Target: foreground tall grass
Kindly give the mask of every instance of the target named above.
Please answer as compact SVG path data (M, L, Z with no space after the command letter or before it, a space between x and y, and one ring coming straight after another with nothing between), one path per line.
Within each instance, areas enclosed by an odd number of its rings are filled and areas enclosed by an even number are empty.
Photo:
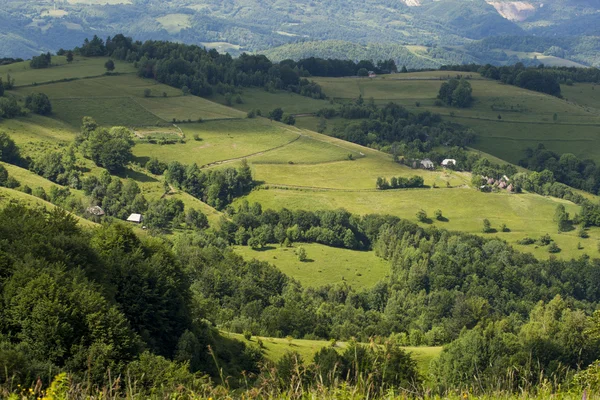
M40 380L30 387L24 387L12 384L9 378L0 388L0 399L17 400L60 400L79 399L100 400L175 399L179 400L254 399L268 400L275 399L338 399L342 400L367 399L396 400L404 399L451 400L477 399L482 400L523 400L528 399L585 400L600 399L600 391L589 388L580 388L562 389L553 382L542 380L537 387L521 388L515 392L500 390L480 391L475 387L449 391L442 394L433 394L430 389L423 387L412 387L384 390L374 386L370 376L359 376L355 385L336 380L329 386L322 384L329 379L325 376L318 376L311 382L306 381L305 371L296 369L288 383L284 384L275 369L265 369L260 376L243 376L242 387L235 389L230 387L227 378L223 377L225 384L217 384L209 377L197 375L178 383L176 376L168 376L171 371L165 371L164 382L151 387L145 376L136 381L130 375L114 377L107 371L105 386L98 386L86 381L80 381L65 372L56 375L52 382L45 388Z

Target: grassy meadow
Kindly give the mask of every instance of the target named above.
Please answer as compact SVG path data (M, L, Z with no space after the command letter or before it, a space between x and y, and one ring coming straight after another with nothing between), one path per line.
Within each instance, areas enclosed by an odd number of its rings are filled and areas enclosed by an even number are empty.
M41 92L49 95L53 106L53 117L61 120L75 127L79 126L84 116L91 116L101 125L150 126L171 123L174 119L180 121L191 121L236 118L244 118L246 113L217 104L196 96L184 96L180 90L146 79L139 78L134 75L121 75L117 76L107 76L19 88L13 92L17 95L23 97L30 93ZM145 90L150 90L150 97L145 96Z
M243 335L226 332L222 332L223 336L234 338L249 344L255 344L259 338L264 344L264 354L267 359L275 361L279 360L284 354L290 351L298 352L305 361L312 361L314 354L322 348L331 346L330 342L319 340L288 339L284 338L276 338L253 336L250 341L246 340ZM423 375L427 375L431 361L439 355L443 347L404 347L404 350L408 351L417 362L419 369ZM347 346L347 342L336 342L336 350L343 351Z
M246 246L236 246L234 250L245 258L268 262L276 266L285 274L297 280L305 287L318 287L330 284L347 284L355 289L370 288L389 274L389 266L388 262L378 257L372 252L366 252L330 247L318 244L295 243L293 248L280 247L272 245L262 249L254 250ZM303 247L307 253L307 261L300 263L294 251L299 247Z
M417 223L416 213L421 209L425 210L431 219L431 223L438 228L484 235L482 229L484 219L489 219L492 225L498 232L484 236L489 237L497 237L510 243L520 250L532 253L541 258L548 258L550 254L545 247L525 246L518 245L517 241L527 236L537 238L547 233L554 239L562 250L557 256L563 258L576 258L584 254L598 256L597 242L600 237L600 230L594 228L589 230L590 238L582 239L577 236L575 231L558 234L556 224L552 219L558 204L564 204L571 215L579 211L579 207L566 201L532 194L482 193L470 188L453 188L394 190L380 192L342 191L294 190L276 188L265 190L255 190L246 197L247 201L261 203L264 209L279 209L283 208L296 209L334 209L343 208L353 213L362 214L378 213L395 215ZM439 208L448 221L436 221L432 215ZM506 224L511 232L500 232L501 224ZM580 242L584 248L580 250L576 246Z
M479 74L467 74L459 72L435 71L419 73L402 74L371 79L349 78L315 78L328 96L340 101L348 101L362 95L365 99L372 98L379 104L394 101L414 111L427 110L441 114L451 120L474 129L480 138L473 147L513 162L522 158L524 149L542 143L549 149L562 153L567 152L600 161L600 146L594 146L600 126L600 114L596 108L600 102L591 85L562 86L566 100L489 80L479 78ZM435 102L442 80L458 75L472 75L474 103L471 108L463 109L435 106Z
M579 239L573 231L558 235L553 221L554 209L562 201L531 194L516 195L479 193L469 187L470 174L439 170L433 171L415 170L393 163L390 155L314 132L318 118L307 116L298 118L299 128L269 121L265 118L243 119L248 109L260 108L265 112L280 105L288 113L310 113L328 105L327 101L316 100L284 92L270 93L261 89L242 90L243 103L232 108L217 103L224 100L215 94L215 102L193 96L182 96L179 90L128 74L17 88L12 92L19 96L38 91L46 92L52 100L55 112L52 118L30 116L0 122L0 129L10 134L28 156L69 145L74 138L84 115L90 115L102 124L135 126L137 141L133 150L136 164L143 165L152 156L164 162L176 161L207 167L235 166L244 158L248 160L256 180L266 185L246 196L248 200L262 202L263 208L330 209L342 207L357 213L387 213L414 220L416 212L422 208L431 216L439 208L449 222L433 222L436 226L479 234L485 217L498 229L505 223L511 232L497 232L497 236L514 244L525 236L537 237L549 232L563 250L557 256L569 258L583 254L596 255L600 233L590 229L591 239ZM549 148L595 158L600 147L594 145L599 117L594 108L600 101L591 85L563 86L567 101L482 79L475 73L472 81L476 102L470 110L460 110L434 106L434 101L441 82L457 73L444 71L432 71L366 79L348 78L316 78L328 96L343 102L361 95L381 103L394 100L412 109L431 109L475 129L480 135L474 149L513 162L519 159L524 148L544 141ZM134 166L120 176L136 180L149 200L163 196L162 177L152 176L141 168ZM413 176L423 176L427 189L375 191L376 177ZM89 69L103 67L102 59L84 60L76 59L77 63L50 68L56 80L87 75ZM184 200L186 206L202 209L214 224L222 214L184 193L170 193ZM163 145L148 143L148 135L157 140L163 137L182 138L182 143ZM25 69L21 73L22 78L36 79L46 71ZM541 257L549 256L545 248L516 246ZM173 118L182 120L203 118L204 122L170 124ZM578 212L577 206L566 202L570 214ZM90 173L99 173L99 169L87 162ZM329 127L344 121L334 119L327 122ZM151 89L151 97L144 97L144 89ZM268 251L260 254L269 257L275 256ZM558 114L557 122L553 121L553 112Z
M29 61L0 66L0 76L5 78L8 73L15 79L15 87L38 84L66 79L73 79L90 77L103 75L106 71L104 65L108 58L106 57L100 57L88 58L76 56L72 62L68 63L65 56L53 56L51 61L53 66L49 68L41 69L31 69L29 65ZM114 73L134 73L135 71L133 64L116 60Z

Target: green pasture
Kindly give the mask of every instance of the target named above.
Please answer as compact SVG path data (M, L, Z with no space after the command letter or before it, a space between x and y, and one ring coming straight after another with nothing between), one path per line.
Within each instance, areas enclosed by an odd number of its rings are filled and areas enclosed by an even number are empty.
M74 127L56 119L39 116L31 113L30 115L16 119L7 119L0 121L0 131L6 132L15 141L22 151L37 151L42 146L50 144L56 145L61 144L66 144L74 140L77 133Z
M348 78L316 78L328 96L343 101L354 99L361 95L366 99L373 98L379 104L393 101L414 111L427 110L438 113L451 120L474 129L480 138L473 147L515 163L522 157L524 149L544 143L546 147L561 153L570 152L582 157L600 161L600 147L595 144L598 139L597 133L600 129L600 112L596 107L600 105L600 96L596 95L592 85L562 86L566 100L485 79L472 79L474 102L468 110L434 105L442 80L434 80L431 76L455 76L461 72L436 71L436 74L426 73L400 74L401 78L385 77L370 79ZM304 127L316 129L317 119L298 122ZM479 74L470 74L475 78Z
M282 247L275 245L271 245L263 249L254 250L245 246L236 246L235 251L247 259L255 259L268 262L276 266L285 274L297 280L305 287L318 287L326 285L340 284L345 283L357 289L369 288L389 274L389 266L388 262L378 257L372 252L366 252L330 247L318 244L295 243L293 248ZM307 253L307 261L300 263L294 251L299 247L303 247Z
M185 121L189 120L196 121L201 118L203 120L239 118L246 118L246 113L212 102L196 96L179 96L175 97L167 97L135 98L138 104L162 119L171 122L174 118L179 121Z
M251 158L250 161L254 164L286 164L290 165L301 164L314 164L337 161L347 160L350 154L355 158L361 158L360 153L354 149L337 146L306 136L301 136L295 141L285 146Z
M56 99L52 100L53 110L53 117L61 120L75 127L79 127L84 116L92 117L100 126L141 126L159 124L166 122L144 108L131 99L126 97L110 98Z
M231 333L221 331L222 335L240 340L248 344L256 344L258 339L262 340L264 347L264 355L268 360L277 361L286 353L292 351L298 352L305 362L312 362L315 353L324 347L330 347L332 343L321 340L314 340L278 338L252 336L249 342L240 334ZM441 353L443 347L403 347L404 350L408 351L417 363L419 369L423 375L427 375L431 361ZM335 349L342 352L347 346L348 342L336 342Z
M220 161L243 158L253 154L264 152L287 144L298 138L300 131L278 123L273 123L261 118L255 119L209 121L201 123L179 125L185 135L185 144L180 143L168 145L151 144L140 140L133 149L134 155L142 165L151 157L155 157L164 162L179 161L185 164L195 163L200 166ZM198 141L193 137L198 135Z
M583 107L590 109L590 111L599 112L600 114L600 85L589 83L575 83L573 86L561 85L562 94L567 101L572 102Z
M29 65L29 61L0 66L0 77L5 78L8 73L15 79L15 86L20 86L38 84L66 79L70 79L83 78L103 75L106 71L104 65L108 59L107 57L100 57L88 58L76 56L72 63L67 63L65 56L52 56L52 67L41 69L31 69ZM114 60L115 64L115 73L131 73L136 72L133 64L118 60Z
M100 125L115 125L144 126L169 123L174 119L188 121L235 118L242 118L247 115L240 111L217 104L197 96L183 96L180 90L132 75L123 75L119 76L110 76L19 88L14 93L23 97L30 93L37 92L46 93L52 101L54 117L62 120L74 126L79 126L83 116L92 116ZM150 90L150 97L145 97L146 90Z
M330 138L322 135L317 135L322 138L327 138L328 141L319 142L323 147L328 146L333 149L339 145L346 156L350 152L358 152L359 156L353 160L335 161L319 164L292 164L286 163L287 158L281 157L281 164L260 164L259 159L252 158L248 159L257 180L270 184L344 190L375 190L377 177L384 177L389 180L393 177L410 177L416 175L424 177L424 185L443 187L450 186L454 187L467 185L471 177L461 173L445 170L428 171L421 169L413 169L398 163L394 163L390 155L371 149ZM299 153L295 156L302 159L311 157L311 153ZM276 152L268 153L271 157L276 157L279 151L285 153L287 146Z
M325 100L319 100L304 96L295 93L284 91L269 92L259 88L244 88L240 96L244 102L240 104L235 103L236 94L233 98L233 107L246 112L257 109L260 110L263 116L268 116L268 112L277 107L281 107L286 114L300 114L313 113L322 108L330 106L329 102ZM226 98L222 95L215 94L210 99L216 102L224 104Z
M442 229L472 233L482 235L483 220L487 218L498 232L484 235L488 237L497 237L510 243L521 250L532 253L541 258L549 257L546 247L524 246L517 245L517 241L527 236L537 238L547 233L554 239L562 250L557 256L563 258L579 257L583 254L598 255L596 243L600 237L600 230L595 228L589 230L590 238L582 240L576 236L576 231L558 234L556 223L552 220L557 204L564 204L571 215L579 211L579 207L572 203L557 199L533 194L484 193L469 188L453 188L392 190L384 191L331 191L306 189L298 190L273 188L254 191L244 198L250 202L260 202L264 209L279 209L283 208L313 210L343 208L356 214L390 214L416 222L416 213L421 209L425 210L432 221L422 226L432 225ZM438 208L449 221L436 221L433 216ZM500 232L501 224L506 224L511 232ZM581 242L584 249L577 250L577 242Z

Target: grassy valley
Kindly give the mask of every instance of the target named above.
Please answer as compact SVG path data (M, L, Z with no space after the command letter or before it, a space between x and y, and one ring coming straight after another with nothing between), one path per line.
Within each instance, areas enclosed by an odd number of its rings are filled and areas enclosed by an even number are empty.
M8 134L20 152L17 162L0 162L0 184L13 179L12 188L0 187L0 244L0 286L5 324L0 324L0 363L23 371L0 386L0 396L15 392L14 381L29 389L37 372L44 387L94 393L116 375L131 374L124 388L150 398L162 398L179 390L182 398L340 398L412 396L473 397L466 393L510 397L521 387L523 396L545 395L569 383L577 394L593 380L583 370L600 356L597 316L590 317L600 301L597 276L600 227L587 227L583 239L578 219L588 205L532 192L510 193L505 189L484 192L471 173L457 168L411 168L395 159L390 145L367 147L332 136L352 120L338 116L324 121L316 115L321 109L354 104L359 97L379 108L392 101L408 109L405 125L423 111L441 114L441 119L473 130L477 140L459 151L505 165L519 162L527 148L543 143L547 149L600 161L597 132L600 123L600 98L592 84L563 85L563 99L450 70L383 75L371 78L311 78L323 91L305 92L308 82L280 90L266 77L261 86L215 83L212 94L202 97L139 75L130 63L117 61L115 73L104 73L107 57L76 57L71 63L54 56L52 67L39 71L20 63L0 67L0 77L10 73L16 85L5 93L23 108L37 92L46 94L53 107L50 114L23 113L0 121L0 132ZM440 105L435 99L443 81L460 74L467 76L473 89L474 105L463 109ZM166 30L185 30L189 21L184 15L173 14L158 20ZM154 74L182 66L173 60L147 69ZM111 163L124 146L130 152L121 166ZM119 222L143 209L142 224ZM195 92L205 91L210 83L189 78ZM391 188L377 187L379 178L406 184ZM38 210L70 209L75 219ZM439 145L434 150L447 155L460 146ZM599 196L574 190L596 206ZM447 126L424 124L432 136ZM100 204L108 213L102 217L89 211ZM239 73L239 80L255 78L261 73ZM382 122L369 118L356 118L355 124ZM10 151L12 143L0 135L0 144ZM286 124L273 117L278 107ZM56 320L78 329L58 328ZM70 346L71 335L84 344ZM558 233L561 221L571 225ZM111 398L122 396L119 387Z

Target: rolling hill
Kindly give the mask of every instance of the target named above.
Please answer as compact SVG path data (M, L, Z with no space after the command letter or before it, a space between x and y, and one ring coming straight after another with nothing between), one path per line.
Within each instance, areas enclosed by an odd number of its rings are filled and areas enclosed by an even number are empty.
M316 117L309 116L328 103L284 92L270 93L263 90L247 89L242 92L243 102L231 108L217 103L223 98L215 94L212 101L194 96L182 96L175 89L128 74L84 78L95 66L103 65L104 59L94 58L52 68L52 79L57 82L31 86L28 82L43 81L35 70L22 70L13 94L20 97L39 91L47 93L55 106L53 117L29 117L3 121L0 128L13 136L26 155L34 156L48 146L64 146L74 139L81 117L91 115L104 124L121 124L136 127L135 163L122 176L136 180L148 198L159 198L163 193L161 177L153 176L141 168L151 156L165 162L178 161L214 169L237 165L243 159L247 160L257 181L263 183L246 197L250 202L259 201L264 208L317 209L343 208L358 214L376 213L396 215L413 221L421 208L431 215L439 208L449 221L434 223L440 228L481 234L482 220L488 218L496 229L505 223L511 232L497 232L497 236L538 257L548 257L546 249L516 244L524 236L539 237L549 232L563 250L558 256L568 258L597 252L595 243L600 234L595 228L590 230L591 238L581 242L574 231L557 235L553 215L557 204L564 204L572 215L580 209L572 203L533 194L512 195L499 193L482 193L470 188L470 174L442 170L434 171L414 170L393 162L390 155L312 131ZM329 96L339 103L358 97L373 98L379 105L393 100L411 109L429 109L449 119L473 128L479 136L474 148L515 163L524 148L542 143L560 152L571 151L577 155L600 159L593 134L600 122L594 93L583 85L572 86L574 101L567 101L482 79L472 79L476 102L472 109L459 110L436 106L434 100L441 80L456 73L436 71L367 79L345 78L336 79L324 78L317 79ZM378 177L421 175L428 189L377 191L374 184ZM268 110L277 106L283 107L284 111L304 115L298 117L298 127L291 127L262 118L246 119L244 111L257 107ZM175 194L186 204L203 210L214 224L221 214L183 192ZM149 137L175 137L175 143L167 145L151 144ZM171 118L201 119L205 122L172 125ZM168 96L143 97L146 88ZM90 174L98 174L98 168L89 163ZM554 112L559 115L557 122L551 121Z

